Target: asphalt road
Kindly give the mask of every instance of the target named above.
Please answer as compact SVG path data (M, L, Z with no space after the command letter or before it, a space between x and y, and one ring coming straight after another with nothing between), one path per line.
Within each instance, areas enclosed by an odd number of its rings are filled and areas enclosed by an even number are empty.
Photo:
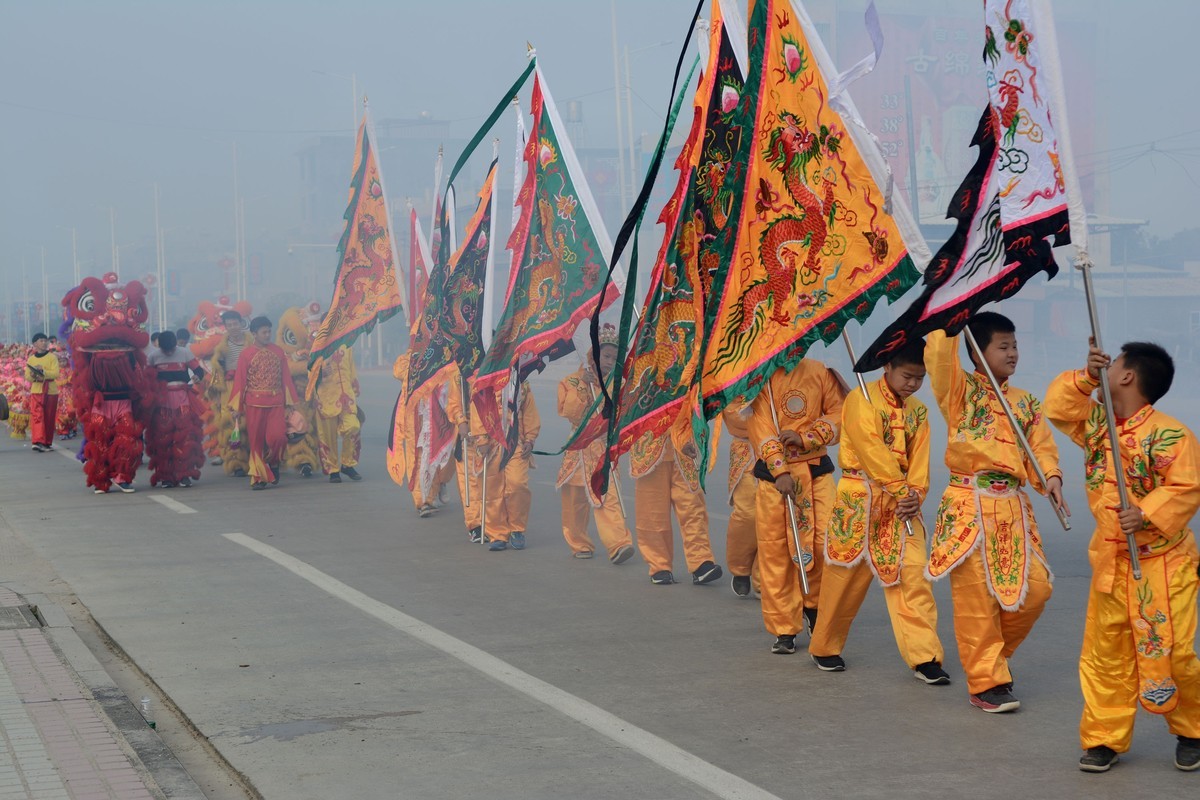
M555 459L538 457L528 550L493 553L467 542L457 501L431 520L417 519L409 497L388 479L383 465L385 430L396 388L389 373L364 373L364 482L335 485L290 475L266 493L212 470L194 489L151 490L143 473L134 495L93 496L73 460L0 439L0 515L9 530L49 561L99 623L265 798L446 798L977 797L1195 798L1200 779L1171 767L1174 744L1162 721L1142 713L1132 751L1115 771L1098 777L1077 771L1080 699L1076 669L1086 599L1089 522L1080 486L1081 456L1062 441L1075 529L1064 534L1043 500L1034 500L1057 581L1048 609L1013 663L1023 707L1015 715L985 715L969 705L952 635L948 581L936 586L952 687L928 687L914 680L896 653L879 591L873 589L850 636L845 674L820 673L804 654L772 656L756 600L735 598L726 579L712 586L652 586L640 558L616 568L602 558L574 561L561 537ZM557 446L568 432L554 412L555 382L568 369L556 366L533 384L545 425L539 447ZM724 553L724 457L710 479L713 546ZM1199 415L1185 386L1163 405L1196 429ZM935 494L946 479L938 454L945 435L934 412ZM1035 377L1017 383L1042 391L1046 380ZM687 577L679 554L675 572Z

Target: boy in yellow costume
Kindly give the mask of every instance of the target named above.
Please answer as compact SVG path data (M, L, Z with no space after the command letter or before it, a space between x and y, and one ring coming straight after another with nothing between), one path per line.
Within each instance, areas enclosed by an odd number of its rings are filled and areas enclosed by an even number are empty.
M726 536L726 559L731 578L732 591L739 597L748 597L757 581L755 562L757 551L757 540L755 516L758 480L753 476L754 457L745 421L735 411L726 411L722 418L726 429L730 435L728 488L730 512Z
M459 371L454 368L448 381L446 413L449 420L459 431L459 443L456 448L455 463L457 482L463 507L464 521L470 542L479 544L482 540L481 483L482 461L475 447L471 446L472 430L483 430L473 403L470 404L471 380L463 380ZM468 505L468 483L470 502Z
M1021 703L1012 695L1012 679L1007 662L1034 626L1052 592L1052 581L1028 496L1022 487L1029 482L1065 512L1057 450L1037 397L1007 384L1019 361L1014 323L998 313L980 311L967 323L1032 447L1049 486L1041 487L1023 454L1002 407L980 365L970 374L961 368L959 339L936 330L929 335L924 356L936 402L950 429L945 461L951 477L939 506L926 574L932 581L950 574L955 634L972 704L989 714L1015 711Z
M822 671L843 671L846 666L841 654L852 624L874 576L881 583L900 655L918 678L931 685L948 685L949 677L940 665L945 655L937 634L937 613L931 585L925 576L926 538L920 510L929 488L929 432L926 406L913 395L925 381L924 340L917 339L895 354L880 379L868 385L869 398L859 390L848 394L843 409L839 462L842 472L837 488L837 499L825 543L826 564L822 579L820 602L821 614L808 648L810 656Z
M823 571L824 537L829 524L834 500L833 466L826 449L838 442L844 395L842 384L823 363L805 358L790 373L778 368L748 408L747 432L756 458L763 462L774 481L759 481L756 498L757 559L761 590L762 613L766 629L777 637L770 650L778 655L795 653L795 637L804 626L811 633L815 627ZM807 575L810 589L808 596L802 595L787 502L788 496L794 500L801 543L800 558Z
M347 346L342 346L322 362L315 393L320 458L323 471L328 474L330 483L341 483L342 474L354 481L359 481L363 478L356 470L361 448L360 424L356 399L359 393L359 384L352 351Z
M556 484L561 493L563 534L575 558L585 559L593 557L594 545L588 533L589 510L594 518L600 540L611 562L619 565L629 560L635 552L619 498L619 475L611 475L608 490L603 498L597 497L591 487L591 478L605 453L605 443L601 437L582 450L567 451L564 455ZM597 396L599 382L592 368L590 355L580 369L570 374L558 384L557 413L568 420L577 430ZM616 327L605 323L600 332L599 362L606 380L615 364L617 354Z
M1170 732L1178 737L1174 766L1187 772L1200 768L1200 665L1195 648L1199 553L1189 522L1200 507L1200 449L1193 433L1175 419L1152 407L1168 392L1175 372L1171 357L1158 345L1137 342L1126 344L1115 362L1093 345L1085 369L1061 374L1046 391L1045 415L1084 450L1085 484L1096 527L1089 548L1092 576L1079 672L1084 704L1079 734L1084 752L1079 768L1092 772L1106 772L1130 746L1138 704L1165 717ZM1090 396L1100 387L1100 369L1107 367L1120 450L1120 469L1124 472L1131 508L1121 511L1104 408ZM1142 579L1133 578L1126 536L1136 536Z
M709 537L709 524L704 491L700 488L697 454L689 417L690 409L685 406L667 436L654 437L648 432L636 441L630 452L630 472L635 481L636 522L640 551L649 566L651 582L657 585L670 585L676 582L673 574L674 538L672 526L672 509L678 520L687 568L695 585L707 584L719 579L724 571L716 564Z

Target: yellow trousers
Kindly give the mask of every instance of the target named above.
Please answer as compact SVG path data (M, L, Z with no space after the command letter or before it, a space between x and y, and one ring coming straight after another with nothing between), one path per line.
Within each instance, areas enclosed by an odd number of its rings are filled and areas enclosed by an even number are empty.
M319 453L323 471L327 474L338 472L344 467L355 467L358 463L361 445L360 430L361 426L356 414L344 412L336 416L327 417L318 413L316 419L319 443ZM341 443L339 455L339 438Z
M487 458L486 483L486 524L482 533L491 541L508 541L513 531L525 533L529 515L531 495L529 487L530 460L514 455L504 469L500 469L500 456L498 448ZM462 462L457 462L459 491L464 500L464 520L468 530L481 526L483 502L483 474L470 475L471 506L465 504L466 459ZM482 459L472 454L471 458L474 468L482 467Z
M465 454L462 461L454 461L456 469L458 487L463 507L465 528L469 531L481 527L482 523L481 503L482 491L480 476L472 474L468 476L467 462L468 458ZM467 503L467 484L470 480L470 504Z
M726 538L726 558L729 571L733 576L748 576L752 574L758 547L755 518L756 514L757 481L748 470L741 477L733 492Z
M704 493L690 488L674 461L663 461L650 473L636 479L636 524L640 551L648 565L650 574L673 570L674 542L671 513L673 508L679 525L688 572L693 572L706 561L715 561L709 538L708 517Z
M989 689L1013 682L1007 662L1027 636L1042 612L1052 592L1048 570L1032 552L1028 556L1029 569L1027 594L1018 611L1004 611L990 592L980 549L977 548L950 572L953 606L954 629L960 657L967 680L969 693L978 694Z
M913 521L914 534L906 538L899 584L882 587L893 631L902 658L910 668L930 661L943 662L944 652L937 633L937 611L931 585L924 573L926 558L925 530L918 520ZM822 579L818 622L808 649L810 654L820 656L841 655L852 623L875 577L866 558L849 567L826 562Z
M793 558L796 553L786 501L772 483L758 482L756 497L757 564L759 575L763 619L767 631L776 636L798 634L803 628L803 608L817 608L821 590L824 561L824 542L834 503L835 482L831 473L812 480L800 473L810 469L807 463L787 465L799 488L811 482L812 564L806 571L810 590L808 596L802 595L798 568Z
M1080 737L1083 749L1104 745L1118 752L1129 750L1139 701L1135 653L1127 600L1129 562L1123 559L1124 572L1118 572L1111 595L1090 590L1079 673L1085 708L1080 723ZM1174 639L1171 655L1171 676L1177 685L1178 703L1173 711L1164 714L1170 734L1200 739L1200 664L1195 647L1198 578L1196 558L1191 554L1172 551L1161 557L1168 559L1170 617ZM1149 569L1152 561L1144 560L1144 565Z
M614 482L599 508L592 507L586 487L566 483L561 488L563 536L574 553L594 552L595 548L588 532L588 518L590 513L594 517L599 538L609 557L613 557L620 548L632 544L632 537L626 526L624 515L615 488L616 474L610 479Z

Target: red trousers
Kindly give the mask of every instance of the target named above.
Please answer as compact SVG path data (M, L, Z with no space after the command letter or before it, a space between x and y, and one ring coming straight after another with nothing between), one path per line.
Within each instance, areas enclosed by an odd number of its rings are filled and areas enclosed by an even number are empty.
M249 453L249 472L252 483L276 481L277 475L275 471L282 460L287 443L285 414L283 406L260 407L248 405L245 409L245 435Z
M58 394L42 393L44 394L31 394L30 398L31 432L32 443L50 447L53 443L57 416Z

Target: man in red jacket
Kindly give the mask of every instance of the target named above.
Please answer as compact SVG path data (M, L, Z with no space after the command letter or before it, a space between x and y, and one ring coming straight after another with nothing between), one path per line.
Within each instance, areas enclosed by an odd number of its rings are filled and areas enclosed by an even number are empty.
M272 324L266 316L259 316L252 320L249 327L253 340L241 353L238 360L230 402L231 409L240 420L250 455L249 469L252 489L260 490L279 482L279 466L287 443L285 408L297 402L298 397L283 350L272 342Z

